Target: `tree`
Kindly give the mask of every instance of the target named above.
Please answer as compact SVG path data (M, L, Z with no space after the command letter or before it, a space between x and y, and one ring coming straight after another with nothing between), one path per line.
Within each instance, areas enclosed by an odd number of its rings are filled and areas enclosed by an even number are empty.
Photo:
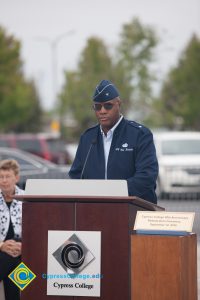
M20 58L20 42L12 36L7 34L4 29L0 27L0 104L1 108L0 113L0 131L5 133L8 132L34 131L38 131L41 124L41 117L42 111L40 105L39 98L35 87L33 82L26 80L23 74L22 69L23 64Z
M102 79L108 79L114 82L119 90L123 103L122 107L124 115L129 111L134 103L134 111L144 109L151 95L150 83L152 78L148 69L148 65L152 60L152 51L156 44L156 37L154 31L146 27L142 26L138 20L134 19L131 23L125 24L122 29L119 43L115 50L115 54L111 56L103 40L96 37L92 37L88 40L85 48L81 54L77 70L72 72L65 72L65 83L61 92L60 97L59 112L61 116L62 120L67 120L69 125L69 119L74 121L81 126L72 127L75 129L71 133L72 136L79 137L82 131L96 122L94 114L89 108L92 104L91 100L95 85ZM69 138L69 130L67 133Z
M123 73L124 81L128 81L132 91L128 91L128 95L131 95L131 99L129 99L129 110L132 109L136 113L132 114L135 118L138 113L140 119L144 119L145 115L149 112L149 107L152 103L152 93L151 84L154 79L155 81L155 76L152 74L150 66L154 59L154 50L158 42L158 38L155 31L150 26L146 26L140 23L139 19L135 18L129 23L123 25L122 31L120 35L120 42L117 48L117 65L120 69L124 70ZM127 92L126 89L122 89L124 96Z
M200 121L199 117L200 105L200 86L199 82L200 74L200 40L194 34L185 49L181 55L179 60L177 66L170 70L168 76L163 85L159 99L155 104L155 107L158 112L160 112L160 124L167 127L172 129L176 128L181 129L185 129L200 130Z

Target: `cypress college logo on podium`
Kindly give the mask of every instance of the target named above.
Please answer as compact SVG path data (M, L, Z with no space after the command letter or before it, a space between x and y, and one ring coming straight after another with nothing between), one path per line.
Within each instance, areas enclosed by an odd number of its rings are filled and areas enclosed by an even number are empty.
M91 251L87 248L76 234L73 234L70 238L59 247L53 254L54 256L66 272L70 272L70 270L74 272L75 273L79 273L95 258Z
M47 280L47 295L83 296L87 296L100 297L100 281L101 277L100 272L101 260L101 232L97 231L48 231L48 267L47 274L43 274L43 278Z

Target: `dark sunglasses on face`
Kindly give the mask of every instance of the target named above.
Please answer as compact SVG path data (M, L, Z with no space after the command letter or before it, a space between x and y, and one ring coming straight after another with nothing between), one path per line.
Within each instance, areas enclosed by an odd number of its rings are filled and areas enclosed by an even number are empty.
M106 110L111 110L113 108L114 104L115 103L107 102L109 103L99 104L101 103L96 103L93 105L93 109L96 111L100 111L102 108L102 107Z

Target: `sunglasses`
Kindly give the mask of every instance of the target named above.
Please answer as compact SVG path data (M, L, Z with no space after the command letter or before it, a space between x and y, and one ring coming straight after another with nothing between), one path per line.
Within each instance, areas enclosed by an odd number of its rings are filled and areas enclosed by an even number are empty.
M106 110L111 110L113 108L114 104L115 103L107 102L109 103L99 104L101 103L96 103L93 105L93 109L96 111L100 111L102 108L102 107Z

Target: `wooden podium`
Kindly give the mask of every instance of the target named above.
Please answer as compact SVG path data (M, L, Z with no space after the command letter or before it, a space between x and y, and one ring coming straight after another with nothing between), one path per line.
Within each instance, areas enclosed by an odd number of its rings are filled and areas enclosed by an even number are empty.
M131 273L131 252L132 244L131 239L136 213L139 210L163 210L162 208L136 197L91 197L70 196L26 195L18 198L23 200L23 220L22 229L23 242L22 261L38 276L21 292L21 300L33 300L37 299L42 300L48 299L55 300L61 299L78 300L78 299L91 300L91 297L51 296L46 296L46 280L42 278L42 274L47 273L47 242L48 230L95 231L101 231L101 273L103 277L101 280L101 297L92 297L92 299L113 300L127 300L131 299L131 288L132 284Z
M132 247L131 248L131 255L132 259L131 264L132 279L131 294L131 299L138 300L148 299L151 300L197 300L197 239L196 234L190 234L185 236L143 235L132 235L131 240Z

